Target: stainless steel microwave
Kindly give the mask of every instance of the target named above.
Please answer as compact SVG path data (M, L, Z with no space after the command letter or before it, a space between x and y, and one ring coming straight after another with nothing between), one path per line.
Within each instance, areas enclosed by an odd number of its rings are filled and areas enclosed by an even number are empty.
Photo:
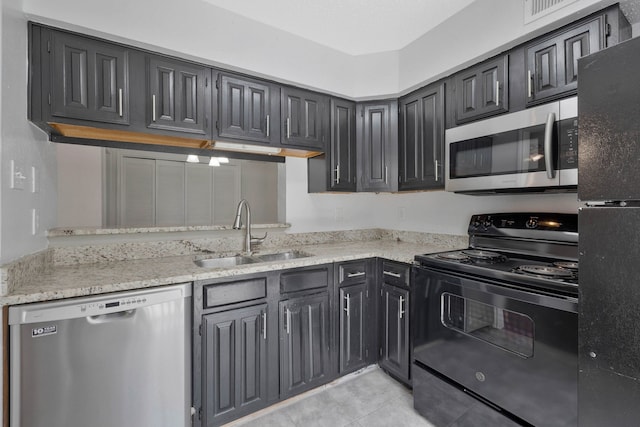
M496 192L539 191L551 189L575 191L577 187L578 128L577 121L577 97L567 99L445 130L445 190L456 192Z

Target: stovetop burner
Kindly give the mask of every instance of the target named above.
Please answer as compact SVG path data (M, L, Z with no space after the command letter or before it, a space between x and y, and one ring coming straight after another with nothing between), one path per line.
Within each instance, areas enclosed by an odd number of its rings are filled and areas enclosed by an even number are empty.
M559 268L573 270L577 271L579 267L579 266L578 262L568 261L555 261L553 264L554 266Z
M476 259L488 260L495 261L504 260L504 256L498 253L490 251L474 249L465 249L461 253L469 257Z
M447 260L456 261L469 261L471 257L462 252L447 252L445 253L436 254L436 257Z
M557 279L569 279L574 277L574 273L572 270L568 269L550 266L538 265L522 265L514 269L514 272L541 277Z

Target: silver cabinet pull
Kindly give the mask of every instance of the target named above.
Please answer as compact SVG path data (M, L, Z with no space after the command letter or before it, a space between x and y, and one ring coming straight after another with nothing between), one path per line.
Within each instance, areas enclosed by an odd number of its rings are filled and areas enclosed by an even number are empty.
M497 107L498 106L500 105L499 93L500 95L499 85L500 87L500 83L497 79L495 86L495 95L496 99L495 103Z
M383 271L383 274L386 275L397 278L401 278L401 274L388 271L384 270L386 271Z
M123 90L124 89L120 88L118 90L118 113L120 117L123 117Z
M290 139L290 118L287 118L286 122L287 132L287 139Z
M340 183L340 167L339 163L336 167L335 171L336 173L335 183L338 184Z
M290 334L291 313L291 312L287 307L286 312L286 333L289 334Z
M530 99L533 95L532 88L532 74L531 70L528 70L527 73L527 84L528 96Z
M263 318L263 339L267 340L267 315L266 311L264 311L262 316Z
M349 317L350 313L350 295L347 293L345 296L346 304L346 308L344 309L346 312L347 317Z
M152 121L155 122L156 120L156 95L152 95Z
M548 179L553 179L555 174L553 167L553 154L552 150L553 142L553 130L555 119L555 113L548 113L547 120L545 125L544 148L544 153L546 174Z
M385 166L385 177L384 179L385 185L388 181L388 168L389 167Z
M399 318L402 319L405 312L403 308L404 302L404 297L402 296L400 296L399 301Z
M269 137L270 135L270 115L266 115L266 136Z
M363 272L354 272L356 273L351 273L347 274L347 278L352 278L365 276L364 275L367 273Z
M439 164L437 163L439 163L437 159L435 159L435 168L434 166L435 174L435 181L438 182L439 180L438 168ZM434 145L435 147L435 144Z

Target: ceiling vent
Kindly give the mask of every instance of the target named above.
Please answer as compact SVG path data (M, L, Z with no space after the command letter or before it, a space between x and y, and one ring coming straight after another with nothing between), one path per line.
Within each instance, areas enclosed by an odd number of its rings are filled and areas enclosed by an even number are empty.
M536 20L552 13L559 9L577 1L578 0L524 0L524 25L528 24Z

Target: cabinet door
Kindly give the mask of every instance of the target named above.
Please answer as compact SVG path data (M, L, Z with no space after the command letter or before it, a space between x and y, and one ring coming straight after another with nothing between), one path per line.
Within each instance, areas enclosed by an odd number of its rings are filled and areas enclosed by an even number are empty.
M277 129L279 121L277 115L277 106L272 107L272 86L265 82L242 78L237 78L229 75L221 74L218 79L219 99L218 106L219 116L218 125L218 136L266 143L279 142L279 133ZM276 125L274 129L272 123Z
M125 48L107 43L63 33L52 32L53 42L52 97L51 102L53 116L102 122L122 124L129 124L128 52Z
M355 103L343 100L331 99L331 134L329 154L330 158L330 168L329 172L330 188L334 190L356 191L356 135L355 112Z
M508 54L465 70L454 77L456 96L456 123L461 123L508 111Z
M205 136L209 134L208 120L211 110L211 89L209 82L211 72L210 69L193 64L171 60L166 58L151 56L148 60L148 128L181 132Z
M266 405L266 377L267 355L266 304L203 316L203 387L203 426L220 425L243 414L252 412Z
M421 91L400 101L399 146L399 173L400 179L399 186L400 190L444 188L443 170L444 136L444 83Z
M283 88L281 90L281 115L283 122L283 130L281 141L283 145L289 145L312 150L325 151L326 146L325 139L328 135L329 115L329 101L327 97L322 95L292 88Z
M360 173L361 177L358 186L358 190L367 191L396 191L398 186L397 172L398 168L398 153L397 134L398 105L396 100L382 103L365 103L358 106L360 113L358 129Z
M359 369L367 365L366 331L364 329L366 314L367 289L366 282L340 288L339 296L340 300L339 304L340 314L340 331L339 335L340 343L339 352L340 373L342 374Z
M409 290L382 283L382 302L381 306L382 324L382 337L381 342L382 350L380 366L386 370L396 375L401 379L408 381L409 375Z
M329 300L328 293L314 295L302 297L280 302L280 340L281 344L280 353L280 386L281 398L285 398L298 393L312 388L322 383L329 374L329 335L328 320Z
M600 29L602 16L592 21L565 32L553 38L545 40L527 48L526 53L527 87L527 104L534 104L538 101L550 99L577 90L577 59L597 51L603 46Z

